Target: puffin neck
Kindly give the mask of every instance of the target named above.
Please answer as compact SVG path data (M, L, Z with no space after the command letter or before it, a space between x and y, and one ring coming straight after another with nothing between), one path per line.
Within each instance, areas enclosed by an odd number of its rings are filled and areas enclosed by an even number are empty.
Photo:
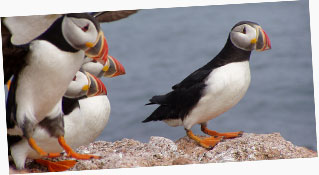
M59 18L44 32L44 33L37 38L35 39L38 40L45 40L51 43L61 50L68 52L76 52L80 51L74 48L67 42L62 33L62 22L64 18L64 16L63 16Z
M227 41L224 47L219 53L208 65L216 65L213 67L218 67L223 66L229 63L236 62L249 61L250 59L251 51L247 51L240 49L233 45L230 39L230 37L228 37Z

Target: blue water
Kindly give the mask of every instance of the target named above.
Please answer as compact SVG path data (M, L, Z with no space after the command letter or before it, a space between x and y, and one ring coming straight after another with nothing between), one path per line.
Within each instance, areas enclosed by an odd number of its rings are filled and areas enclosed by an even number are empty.
M252 133L269 133L278 132L286 139L297 145L316 150L315 110L314 104L310 32L308 0L296 2L283 2L213 6L142 10L126 19L102 25L110 47L110 54L118 59L125 67L127 74L113 79L102 79L107 87L112 109L109 123L98 140L115 141L124 138L132 138L146 143L151 136L162 136L175 140L186 135L182 127L170 127L162 122L140 123L158 106L143 106L154 95L167 93L173 85L179 82L189 74L209 61L221 50L225 43L229 32L233 25L242 20L249 20L259 23L269 36L272 44L272 50L264 52L253 52L251 58L251 71L252 77L251 84L245 97L232 109L209 122L209 128L222 132L241 131ZM197 134L201 134L199 126L194 126L193 131Z

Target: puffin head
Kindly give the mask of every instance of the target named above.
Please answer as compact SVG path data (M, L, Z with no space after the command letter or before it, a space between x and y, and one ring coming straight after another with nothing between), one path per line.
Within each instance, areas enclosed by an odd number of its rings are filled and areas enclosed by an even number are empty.
M109 78L125 74L126 73L123 65L115 58L109 55L108 54L108 59L107 64L105 64L102 70L104 72L103 76L105 77L109 77Z
M67 42L74 48L80 50L84 50L86 55L87 56L100 62L104 64L106 62L108 51L108 46L104 35L101 29L99 23L95 19L95 18L90 15L86 13L73 13L64 15L62 23L62 33Z
M230 39L233 45L243 50L248 51L256 50L258 51L262 51L271 49L271 43L269 37L261 27L261 26L256 23L248 21L242 21L238 23L232 28L232 29L230 33Z
M75 75L73 79L70 83L67 89L67 90L64 95L66 97L72 98L76 98L81 97L86 95L88 90L90 86L89 85L89 81L85 73L78 71Z
M113 77L125 74L125 70L123 66L118 60L113 57L109 55L107 55L107 60L105 64L104 65L99 62L93 60L89 58L85 58L84 62L81 68L85 71L86 71L92 74L97 77L101 77L102 76L111 78L112 77Z
M87 72L78 71L69 85L67 90L64 96L70 98L75 98L84 97L82 96L90 97L100 95L106 95L107 93L105 86L102 81L93 75Z

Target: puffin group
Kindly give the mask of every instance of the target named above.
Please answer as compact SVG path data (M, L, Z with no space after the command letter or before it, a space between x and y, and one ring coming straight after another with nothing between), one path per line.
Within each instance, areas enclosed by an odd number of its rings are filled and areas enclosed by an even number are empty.
M100 26L101 22L109 22L123 18L135 13L136 10L127 11L67 14L1 18L1 32L3 49L4 81L8 88L8 94L6 102L6 113L8 148L9 156L13 161L17 169L23 169L27 158L35 159L39 163L48 167L48 171L64 171L75 165L77 159L84 159L101 158L97 155L79 154L72 150L78 147L88 144L96 139L107 125L111 109L106 87L99 78L104 77L113 77L125 74L125 70L122 64L108 53L108 43ZM146 105L159 104L158 108L142 122L157 121L161 120L171 126L183 126L188 137L207 149L211 149L222 140L241 136L243 132L218 133L207 128L207 122L232 108L243 98L249 86L251 80L249 62L252 50L263 51L271 49L270 39L260 25L254 22L242 21L234 25L229 34L224 47L210 62L192 73L179 83L173 86L171 91L166 94L153 96ZM190 129L196 124L200 124L203 132L211 137L203 138L195 135ZM67 155L75 159L61 161L53 161L49 159Z
M100 26L100 22L109 22L127 17L137 10L127 11L88 13L77 13L57 15L30 16L20 17L9 17L1 19L1 31L3 51L4 84L8 85L8 94L6 104L6 113L8 148L9 156L13 161L17 169L24 169L26 158L36 159L38 163L47 166L49 171L63 171L73 167L77 160L70 160L58 162L50 161L46 159L63 156L62 151L69 157L77 159L84 159L101 158L97 155L79 154L72 149L88 144L96 139L106 126L110 113L110 103L107 97L107 89L99 77L113 77L125 74L125 69L119 61L108 54L108 45Z

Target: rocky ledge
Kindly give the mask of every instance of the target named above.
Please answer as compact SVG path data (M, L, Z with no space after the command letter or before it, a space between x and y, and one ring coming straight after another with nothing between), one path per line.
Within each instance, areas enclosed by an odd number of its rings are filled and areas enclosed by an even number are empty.
M219 143L212 150L208 150L199 146L192 140L187 137L183 137L175 142L169 139L161 137L151 137L149 143L142 143L138 141L130 139L124 139L115 142L97 141L87 146L83 146L77 149L78 152L88 154L88 153L102 156L102 159L84 160L79 160L78 162L72 170L82 170L103 169L137 167L162 166L187 164L210 163L263 160L300 158L306 158L317 157L317 153L304 147L299 147L294 145L290 142L285 140L279 133L265 134L260 134L244 133L242 137L231 139L227 139ZM46 171L46 169L30 161L27 164L28 171L33 172L37 172Z

